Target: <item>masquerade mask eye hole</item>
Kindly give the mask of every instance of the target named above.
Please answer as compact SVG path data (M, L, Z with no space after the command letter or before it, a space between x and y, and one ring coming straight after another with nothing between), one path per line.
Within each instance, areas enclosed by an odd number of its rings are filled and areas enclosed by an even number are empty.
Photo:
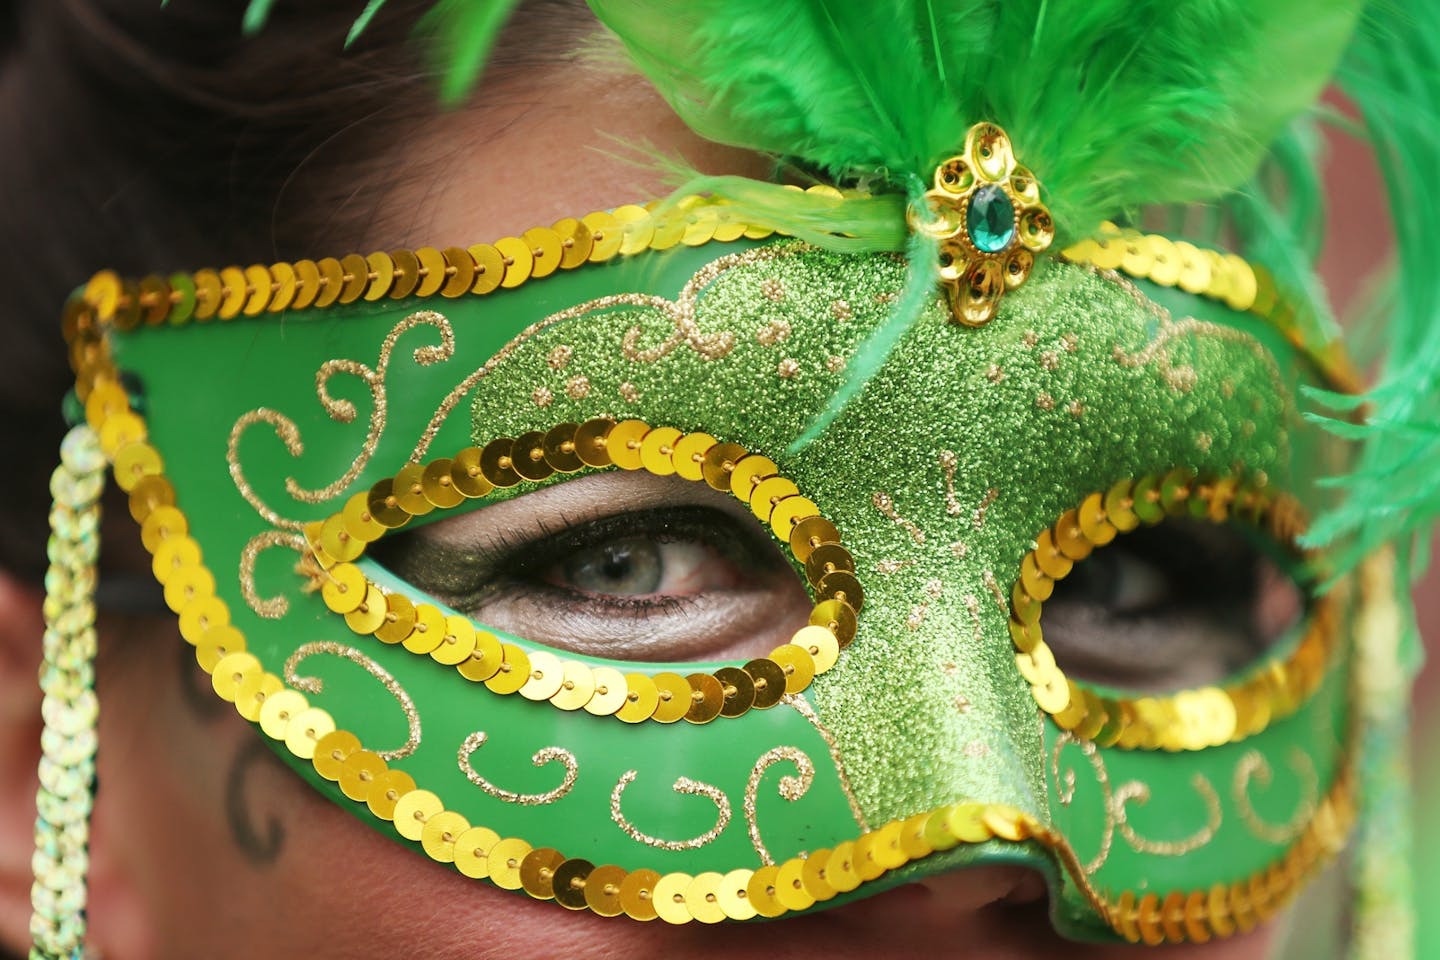
M561 649L618 660L679 661L748 658L764 655L806 623L813 603L771 535L741 502L707 487L675 478L616 472L588 476L386 536L373 544L367 555L411 587L493 629Z
M1219 682L1257 663L1286 637L1305 612L1303 591L1256 542L1259 535L1234 525L1174 518L1124 535L1075 564L1044 605L1044 638L1069 676L1126 690L1155 694Z

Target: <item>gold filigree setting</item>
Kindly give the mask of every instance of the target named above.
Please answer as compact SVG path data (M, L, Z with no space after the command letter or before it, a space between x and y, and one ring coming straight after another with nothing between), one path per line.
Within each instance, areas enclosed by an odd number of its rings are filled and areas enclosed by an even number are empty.
M1047 208L1040 200L1040 185L1031 172L1017 163L1008 136L994 123L979 123L967 131L962 154L945 160L935 171L934 188L925 194L926 214L912 210L909 217L911 228L931 237L939 243L939 270L954 320L966 326L982 326L992 319L1004 294L1021 286L1031 273L1036 255L1048 249L1054 238L1054 226Z

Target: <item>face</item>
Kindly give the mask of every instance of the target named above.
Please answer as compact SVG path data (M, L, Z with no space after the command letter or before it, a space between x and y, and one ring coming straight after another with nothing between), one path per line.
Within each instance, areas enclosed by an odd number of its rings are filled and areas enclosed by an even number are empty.
M1114 865L1092 871L1095 887L1146 859L1172 863L1188 838L1129 840L1143 834L1142 800L1123 831L1102 833L1079 811L1115 786L1163 780L1155 751L1122 753L1095 767L1094 755L1045 709L1042 681L1015 675L1017 653L1038 671L1035 637L1013 586L1023 574L1014 557L1041 564L1039 530L1053 538L1091 493L1193 462L1222 484L1235 462L1281 477L1288 470L1291 385L1251 332L1218 332L1136 389L1112 333L1094 324L1095 304L1144 351L1148 317L1130 287L1074 268L1033 278L1010 334L956 340L937 306L920 325L929 339L888 365L872 384L876 399L804 451L783 457L904 278L881 261L851 269L824 254L770 254L735 261L732 287L757 290L767 316L746 320L734 346L652 328L626 354L631 325L674 319L596 311L539 330L464 394L465 404L432 439L428 458L605 414L744 439L748 450L768 452L843 532L865 594L862 625L833 674L795 690L778 711L752 711L733 737L736 756L800 745L805 755L838 761L813 775L808 813L784 799L757 800L778 862L801 849L838 848L857 811L874 823L899 822L972 796L1046 823L1077 856L1104 861L1099 847L1117 846ZM113 657L102 680L101 794L94 825L93 931L106 957L409 953L422 937L429 956L567 955L675 951L685 955L869 956L934 950L936 943L972 956L1107 956L1130 948L1073 944L1051 930L1074 922L1084 891L1056 874L1042 844L1009 848L962 845L895 870L874 897L772 923L671 926L567 913L463 876L362 826L279 763L233 710L215 697L228 671L195 669L193 649L165 621L116 628L113 642L145 652ZM625 670L627 662L725 664L767 657L785 667L781 649L821 600L789 538L749 504L668 470L594 472L560 484L556 474L501 490L484 509L418 509L403 533L385 534L366 550L368 583L397 590L404 583L453 616L586 659L595 669ZM1239 524L1169 520L1147 531L1111 537L1044 601L1047 642L1073 679L1150 694L1219 685L1280 646L1303 605L1287 571L1283 537L1256 535ZM394 198L381 221L411 216L400 242L449 244L663 193L598 161L582 192L544 187L574 180L577 130L588 127L694 151L667 111L639 88L592 76L519 116L466 117L476 142L465 169L504 171L493 178L456 177ZM536 714L528 696L503 698L476 741L478 714L415 695L431 743L444 740L449 772L507 806L518 833L540 823L575 850L613 818L524 820L569 767L559 752L528 757L570 722ZM704 834L705 791L678 789L684 766L665 753L724 752L717 739L725 724L622 727L576 736L570 763L609 766L598 776L601 801L632 770L631 790L676 780L673 793L655 790L644 829L628 816L634 836ZM283 453L270 470L251 470L241 429L226 481L253 492L248 526L206 543L206 555L242 554L293 467ZM267 369L277 392L315 397L315 358L372 355L320 328L311 342L298 330ZM338 514L347 497L405 461L367 443L360 468L305 519ZM294 556L251 554L254 600L291 594ZM360 696L374 740L398 747L405 698ZM425 425L426 393L452 386L448 376L392 392L388 408L395 423ZM1161 948L1161 955L1263 956L1268 926L1217 944ZM1276 755L1335 735L1332 688L1305 715L1307 733L1275 741ZM410 646L360 647L410 690ZM313 623L291 621L265 660L293 656ZM807 276L839 277L845 296L803 303ZM333 692L378 678L307 665ZM1257 406L1236 431L1215 416L1252 390ZM180 419L154 433L213 438L222 428ZM209 354L241 358L241 326ZM1197 811L1212 836L1204 795L1166 800ZM751 170L746 158L704 152L718 168ZM146 384L160 394L172 375L155 366ZM458 118L447 118L435 144L452 143ZM680 276L695 272L676 255L661 267ZM183 453L166 454L182 493ZM724 842L752 846L733 823ZM776 312L797 297L793 325ZM824 331L804 312L830 311Z

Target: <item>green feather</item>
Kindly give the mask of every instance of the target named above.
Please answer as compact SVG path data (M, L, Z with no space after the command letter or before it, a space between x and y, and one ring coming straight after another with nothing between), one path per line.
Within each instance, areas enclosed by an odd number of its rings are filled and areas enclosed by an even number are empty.
M1143 204L1196 202L1217 198L1247 180L1288 120L1313 101L1339 57L1359 11L1357 0L1212 0L1178 3L1167 0L1107 0L1059 6L1033 0L878 0L861 4L833 0L697 0L681 5L655 0L590 0L593 7L684 120L702 137L796 159L842 182L861 180L903 194L907 177L928 178L937 163L960 149L967 127L983 119L998 122L1010 135L1018 156L1042 181L1063 242L1092 233L1101 221Z
M1360 110L1386 184L1399 264L1390 289L1378 291L1377 298L1392 305L1385 325L1389 350L1378 385L1362 398L1313 393L1337 414L1365 410L1364 424L1359 429L1337 417L1328 424L1339 435L1360 437L1364 445L1354 471L1335 482L1346 493L1343 505L1318 518L1308 537L1313 544L1339 546L1342 570L1384 542L1398 543L1402 568L1422 569L1425 557L1416 549L1440 514L1440 326L1440 273L1432 263L1440 242L1436 213L1440 208L1440 5L1427 0L1389 0L1375 4L1350 48L1339 73L1340 84ZM1404 650L1407 666L1417 666L1420 646L1412 628Z

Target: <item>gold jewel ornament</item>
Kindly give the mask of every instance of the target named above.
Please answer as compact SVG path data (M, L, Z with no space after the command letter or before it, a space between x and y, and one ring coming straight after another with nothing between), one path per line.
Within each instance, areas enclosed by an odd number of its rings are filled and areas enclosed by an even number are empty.
M934 170L934 187L924 194L926 210L909 210L910 227L939 242L939 271L954 320L967 326L981 326L991 321L1004 294L1021 286L1030 275L1036 256L1049 248L1056 232L1048 209L1041 200L1041 186L1033 174L1018 162L1008 136L998 125L986 122L973 125L966 134L963 152L944 161Z

